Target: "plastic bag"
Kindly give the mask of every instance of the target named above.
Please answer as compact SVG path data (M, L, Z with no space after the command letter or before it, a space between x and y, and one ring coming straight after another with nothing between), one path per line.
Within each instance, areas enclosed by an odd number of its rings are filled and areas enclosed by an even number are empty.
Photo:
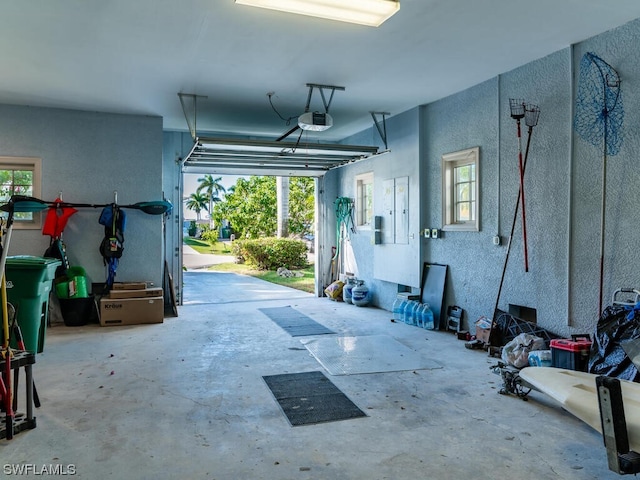
M546 350L546 343L544 339L527 333L521 333L503 347L501 356L503 361L518 368L523 368L529 364L529 352L537 350Z
M640 312L632 307L617 305L611 305L604 310L598 323L591 348L587 371L594 374L603 375L638 382L640 378L640 373L622 348L624 341L640 338Z

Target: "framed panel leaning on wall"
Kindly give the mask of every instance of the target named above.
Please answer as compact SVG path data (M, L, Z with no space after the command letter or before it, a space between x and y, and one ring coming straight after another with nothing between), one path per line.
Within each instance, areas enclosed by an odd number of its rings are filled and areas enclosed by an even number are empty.
M467 149L442 155L442 207L443 231L480 231L480 226L479 214L480 210L480 195L479 188L480 182L479 169L480 163L479 147Z
M0 156L0 204L6 203L12 195L25 195L40 198L41 192L42 170L41 159L34 157L10 157ZM16 212L14 216L14 229L41 229L41 212ZM0 215L6 217L6 213Z

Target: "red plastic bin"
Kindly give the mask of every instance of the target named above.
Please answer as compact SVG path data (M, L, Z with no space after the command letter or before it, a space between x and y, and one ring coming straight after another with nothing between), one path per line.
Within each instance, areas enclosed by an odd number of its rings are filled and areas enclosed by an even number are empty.
M586 372L587 370L591 346L592 342L588 335L582 336L575 335L570 339L551 339L550 344L552 359L551 363L553 367Z

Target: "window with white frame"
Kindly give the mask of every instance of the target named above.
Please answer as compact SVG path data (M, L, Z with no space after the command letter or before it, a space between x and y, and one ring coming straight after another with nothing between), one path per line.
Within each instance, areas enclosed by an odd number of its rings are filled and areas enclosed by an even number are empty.
M369 173L361 174L356 176L356 217L357 227L370 226L373 219L373 172L367 172Z
M443 230L479 231L479 147L442 155L442 176L443 188L442 192L443 218Z
M0 157L0 204L7 203L12 195L22 195L40 198L41 192L41 159L32 157ZM40 213L28 212L16 212L14 215L14 228L19 229L37 229L41 228L41 217ZM2 216L6 218L7 213L3 211Z

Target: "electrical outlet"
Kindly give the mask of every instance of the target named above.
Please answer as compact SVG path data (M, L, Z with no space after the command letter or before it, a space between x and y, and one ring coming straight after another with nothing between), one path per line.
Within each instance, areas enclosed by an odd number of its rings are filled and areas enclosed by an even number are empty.
M425 239L426 238L430 238L431 234L431 230L428 228L426 228L423 233Z
M437 238L439 237L439 233L438 229L434 228L435 229L431 229L431 238Z

